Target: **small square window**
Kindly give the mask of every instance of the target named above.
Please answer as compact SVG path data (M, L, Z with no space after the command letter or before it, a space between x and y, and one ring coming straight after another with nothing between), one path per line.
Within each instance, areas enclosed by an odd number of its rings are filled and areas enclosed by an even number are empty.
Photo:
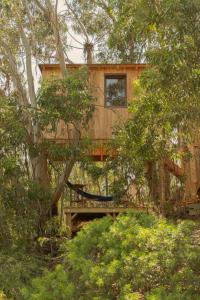
M116 74L114 75L105 75L105 106L107 107L116 106L121 107L125 107L127 106L126 85L126 75L120 75Z

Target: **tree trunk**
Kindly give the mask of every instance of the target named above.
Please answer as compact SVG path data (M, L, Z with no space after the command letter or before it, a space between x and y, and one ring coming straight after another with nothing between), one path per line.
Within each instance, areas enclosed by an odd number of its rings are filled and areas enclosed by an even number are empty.
M45 189L49 189L50 185L50 179L48 171L47 158L45 153L40 153L38 156L32 159L33 173L33 180L37 182L41 187Z
M164 167L171 173L175 176L178 177L184 176L184 169L175 164L174 162L166 158L164 160Z
M158 176L157 163L155 162L151 162L150 164L149 162L147 174L147 179L150 191L151 198L153 202L157 205L158 205L159 195L159 180Z
M165 181L166 177L165 170L164 161L165 160L161 159L158 164L159 166L159 193L160 207L160 211L162 215L165 215L165 204L166 200L165 187Z
M93 62L93 51L94 45L92 43L86 42L84 45L84 52L86 59L87 64L92 64Z

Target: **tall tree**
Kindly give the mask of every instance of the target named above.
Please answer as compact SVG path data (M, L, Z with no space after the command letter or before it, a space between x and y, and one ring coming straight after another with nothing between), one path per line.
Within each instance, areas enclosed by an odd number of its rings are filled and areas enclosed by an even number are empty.
M152 171L156 169L161 171L163 167L179 178L185 181L185 191L182 195L182 199L189 199L197 197L198 189L200 185L198 164L199 160L199 137L198 133L199 123L199 98L200 94L199 83L199 72L200 62L199 57L200 41L199 36L200 24L199 20L200 12L200 6L199 1L180 1L155 1L151 2L141 1L141 6L135 11L130 9L130 18L127 14L127 22L132 22L132 15L141 15L143 21L141 26L145 26L145 34L148 47L146 48L145 56L149 66L142 76L139 82L134 82L134 87L136 96L136 100L130 109L134 114L133 119L128 122L125 126L125 131L118 133L120 140L119 145L124 143L124 148L123 158L129 161L128 166L132 166L132 170L137 175L146 173L148 163L157 161L160 167L147 169ZM167 176L162 172L157 174L157 179L153 185L159 187L160 205L164 197L166 200L166 191L163 183ZM173 164L173 161L179 163L179 165ZM120 145L119 152L122 149ZM191 155L192 159L188 159Z
M26 133L24 141L28 156L28 171L31 179L44 189L51 191L50 205L54 210L63 191L65 182L69 176L74 164L81 156L76 156L74 151L68 151L68 153L73 153L64 159L64 165L60 170L59 178L57 182L52 182L49 172L49 160L47 154L47 147L44 140L44 118L45 120L45 125L51 125L55 130L55 121L64 118L66 122L71 122L73 130L71 149L76 147L80 150L80 133L79 128L82 123L87 123L88 119L91 114L93 107L93 98L88 87L87 77L87 73L83 70L73 75L66 74L66 62L71 62L68 57L64 46L66 39L66 27L59 15L57 8L58 3L54 4L50 1L33 1L19 0L14 2L10 1L3 1L0 8L1 22L0 36L1 66L2 72L1 77L6 79L6 75L10 80L10 89L6 89L5 98L9 100L12 96L14 106L16 110L20 110L19 118L23 126ZM37 93L35 72L36 64L45 59L49 60L49 56L53 57L60 65L62 79L58 80L52 80L44 84L40 92ZM62 111L61 106L69 104L67 116L62 115ZM64 94L59 96L64 101L59 103L60 106L54 104L59 102L58 92L61 88ZM52 99L50 104L48 100L49 107L44 104L44 99ZM77 110L77 114L73 114L73 110ZM49 110L54 106L54 111ZM50 116L48 122L46 116Z
M143 61L145 50L147 46L146 25L144 19L149 12L148 4L144 11L144 2L139 0L129 1L131 2L119 0L118 1L102 0L89 1L83 0L69 0L71 1L66 1L73 9L76 18L69 13L75 33L82 33L82 26L84 26L86 33L93 38L92 39L96 53L96 59L102 62L117 63L134 63ZM79 22L75 21L78 17Z

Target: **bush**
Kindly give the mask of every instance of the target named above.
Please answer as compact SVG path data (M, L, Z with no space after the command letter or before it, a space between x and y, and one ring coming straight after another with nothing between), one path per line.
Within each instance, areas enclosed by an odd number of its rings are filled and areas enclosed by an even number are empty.
M199 300L200 298L200 296L198 295L196 295L191 292L181 292L177 290L176 290L172 292L166 291L164 288L160 287L162 288L158 288L153 291L148 295L146 296L146 300Z
M74 239L65 244L63 250L67 255L62 265L58 266L53 272L46 272L44 276L33 281L32 288L23 290L24 299L31 300L56 300L76 299L85 300L108 300L117 299L121 300L140 299L142 294L147 300L198 299L200 292L200 248L192 243L192 234L195 228L194 223L183 221L176 225L163 219L157 218L154 216L139 212L120 216L114 222L108 217L93 222L84 227Z
M11 299L18 300L22 299L21 293L20 291L24 286L28 286L33 278L40 275L42 273L41 270L42 264L40 260L29 253L29 254L21 250L13 249L13 252L6 253L2 251L0 253L0 292L1 290L9 297L11 297ZM0 293L0 300L8 299Z

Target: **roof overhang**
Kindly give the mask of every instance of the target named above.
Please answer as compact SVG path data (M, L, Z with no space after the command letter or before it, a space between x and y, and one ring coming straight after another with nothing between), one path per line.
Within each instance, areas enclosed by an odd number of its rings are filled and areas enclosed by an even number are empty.
M89 69L99 69L112 67L116 67L116 69L124 68L134 68L136 69L145 68L149 65L145 64L66 64L66 68L78 68L82 66L88 66ZM39 67L41 72L45 70L60 69L60 65L58 64L39 64Z

